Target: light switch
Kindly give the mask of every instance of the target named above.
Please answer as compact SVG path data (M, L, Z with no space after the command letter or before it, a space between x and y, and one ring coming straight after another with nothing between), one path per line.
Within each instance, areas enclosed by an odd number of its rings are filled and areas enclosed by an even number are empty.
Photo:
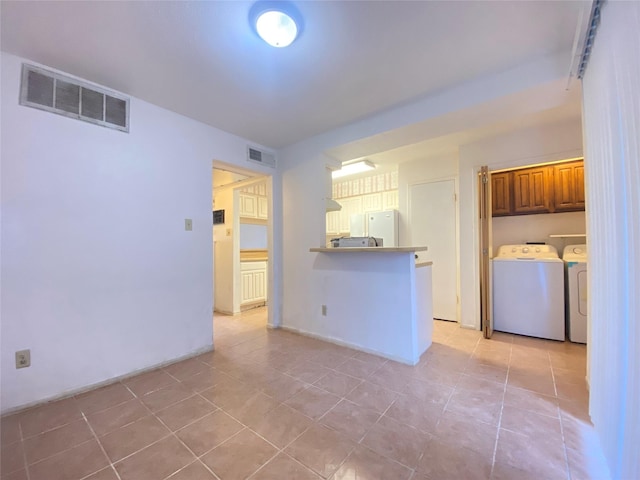
M192 231L192 219L187 219L189 218L185 219L185 231Z

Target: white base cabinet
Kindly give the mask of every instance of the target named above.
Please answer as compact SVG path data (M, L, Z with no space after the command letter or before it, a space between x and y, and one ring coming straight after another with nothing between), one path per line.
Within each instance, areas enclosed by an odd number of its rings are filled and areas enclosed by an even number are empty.
M249 262L241 262L241 306L260 303L266 303L267 299L267 261L251 261Z

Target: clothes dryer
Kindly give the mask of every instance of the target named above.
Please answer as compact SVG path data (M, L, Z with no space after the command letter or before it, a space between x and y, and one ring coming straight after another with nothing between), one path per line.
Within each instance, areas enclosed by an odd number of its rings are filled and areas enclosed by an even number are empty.
M565 295L566 311L566 325L568 332L569 340L578 343L587 343L587 247L584 243L580 245L569 245L564 248L563 255L563 260L565 263L565 279L566 291Z

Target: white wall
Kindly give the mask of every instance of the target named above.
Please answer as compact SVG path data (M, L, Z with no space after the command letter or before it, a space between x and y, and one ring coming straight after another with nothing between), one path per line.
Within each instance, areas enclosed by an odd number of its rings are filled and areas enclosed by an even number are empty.
M460 278L461 324L471 328L480 328L479 288L478 221L478 192L477 173L481 165L488 165L491 170L516 167L573 158L582 156L582 140L581 123L579 119L574 119L555 124L524 129L479 142L460 147L459 166L459 198Z
M448 155L433 157L426 157L423 159L399 164L398 170L400 226L399 224L400 245L408 247L411 243L411 229L408 221L410 217L409 206L409 191L411 185L426 183L439 180L452 178L457 180L458 172L458 154L455 152Z
M325 247L326 194L325 181L329 173L325 166L337 163L319 153L314 158L308 158L294 148L285 153L287 160L282 174L283 190L282 198L284 229L282 247L287 256L283 258L284 274L282 296L283 305L282 314L282 325L304 331L309 331L310 316L320 311L321 299L321 292L315 290L311 283L311 274L316 254L309 252L309 247Z
M212 346L212 287L211 164L213 158L245 166L247 141L139 100L131 98L131 132L127 134L31 108L18 105L21 58L2 53L1 88L2 234L1 257L2 303L1 307L2 411L50 398L208 348ZM14 369L14 351L31 348L32 367L19 370ZM193 218L193 232L184 231L184 218Z
M225 223L213 225L214 275L214 289L215 311L231 314L235 313L234 306L234 238L236 234L235 229L237 222L235 218L236 209L234 203L234 189L230 187L214 188L214 198L216 209L225 209Z
M588 310L591 321L590 341L590 413L610 468L612 479L640 478L640 353L640 64L640 2L605 2L602 8L600 23L583 81L583 105L585 132L585 174L588 215L587 222L589 238Z
M500 217L493 217L492 222L492 242L494 256L499 245L514 244L523 244L527 242L544 242L555 247L560 255L566 245L579 244L584 244L587 238L549 238L553 234L586 234L585 212L565 212L563 213L526 215Z
M423 292L431 290L431 266L416 268L413 253L353 253L344 251L336 253L309 253L313 258L313 271L310 279L312 288L317 294L318 305L306 317L304 323L295 325L287 324L287 328L382 356L411 365L416 364L420 356L430 346L433 323L431 296ZM322 315L321 305L328 307L326 316Z
M260 225L240 223L240 249L267 249L268 234L266 225Z

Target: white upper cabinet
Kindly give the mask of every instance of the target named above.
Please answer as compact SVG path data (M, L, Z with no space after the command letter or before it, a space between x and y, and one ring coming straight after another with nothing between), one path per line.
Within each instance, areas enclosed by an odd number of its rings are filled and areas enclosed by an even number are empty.
M239 200L239 216L243 218L260 219L265 221L268 217L268 199L266 195L266 182L262 182L241 188Z
M390 191L382 192L382 211L393 210L397 210L399 207L399 199L398 190L392 190Z
M361 197L362 201L362 212L353 212L356 213L362 213L377 212L382 210L382 195L379 193L372 194L364 195Z
M267 219L268 217L268 204L267 197L265 196L258 196L257 199L257 218L262 219Z
M340 211L326 212L326 231L327 235L336 235L340 234Z
M258 206L257 199L256 195L244 193L241 192L239 195L239 213L240 217L254 218L258 218Z

